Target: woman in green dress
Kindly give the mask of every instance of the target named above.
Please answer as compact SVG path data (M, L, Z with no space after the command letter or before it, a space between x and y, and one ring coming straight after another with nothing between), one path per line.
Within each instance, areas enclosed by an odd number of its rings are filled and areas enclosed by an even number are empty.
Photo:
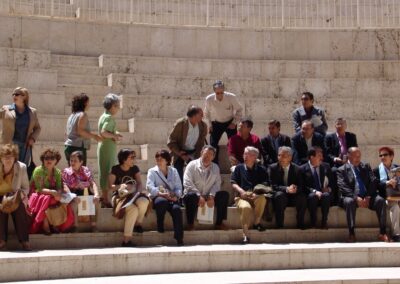
M114 94L107 94L104 99L103 104L105 111L99 119L98 126L98 130L104 141L99 142L97 150L99 172L100 186L103 198L102 203L103 207L111 208L111 205L109 201L108 190L108 176L112 168L117 162L117 151L116 142L121 140L122 136L118 132L116 128L116 122L114 118L120 108L120 97Z

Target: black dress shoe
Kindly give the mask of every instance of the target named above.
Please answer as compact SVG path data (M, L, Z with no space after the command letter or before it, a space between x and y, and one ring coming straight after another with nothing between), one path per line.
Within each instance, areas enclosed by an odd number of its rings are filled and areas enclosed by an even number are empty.
M179 247L184 246L184 244L183 240L177 240L177 246Z
M400 235L396 235L392 237L392 241L395 242L400 242Z
M160 233L164 233L165 232L164 228L159 228L156 230Z
M261 232L266 230L267 229L260 224L255 224L254 226L253 224L253 229L257 230Z
M143 233L144 231L142 226L140 225L136 226L134 226L134 232L139 233Z
M244 236L241 242L241 244L249 244L250 242L250 238L246 236Z
M136 247L137 245L131 241L127 241L129 242L122 242L121 246L124 247Z
M306 226L303 224L298 224L297 227L297 229L304 230L306 230Z

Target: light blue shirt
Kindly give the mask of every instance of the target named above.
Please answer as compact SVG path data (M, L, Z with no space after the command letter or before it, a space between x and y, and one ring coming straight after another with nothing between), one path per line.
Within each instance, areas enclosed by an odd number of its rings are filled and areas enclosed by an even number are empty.
M181 197L182 193L182 184L178 173L176 169L170 166L168 168L168 173L166 178L160 169L156 166L148 170L146 185L147 190L149 191L152 197L156 197L159 192L159 186L163 186L166 190L167 188L166 184L168 184L169 188L174 192L176 197Z

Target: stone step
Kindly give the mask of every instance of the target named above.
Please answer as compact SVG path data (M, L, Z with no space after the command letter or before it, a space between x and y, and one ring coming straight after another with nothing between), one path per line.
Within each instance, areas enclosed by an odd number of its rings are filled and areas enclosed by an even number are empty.
M99 67L99 60L97 56L83 56L67 55L53 54L55 53L51 54L51 64L60 65L70 65L80 67L84 66L89 67Z
M384 119L393 120L400 119L400 115L396 110L400 108L400 103L395 100L388 98L361 100L356 97L341 98L331 97L323 97L316 93L315 104L326 110L327 119L333 120L344 115L349 120L357 119L355 120L372 119L379 120ZM177 113L185 114L189 106L193 105L197 105L204 108L205 102L205 97L201 98L188 95L181 97L173 97L164 95L150 96L124 94L124 109L122 110L124 118L137 118L141 117L146 118L176 118ZM282 121L290 119L293 110L300 106L300 96L293 95L291 98L273 98L272 96L264 97L239 96L238 98L244 108L244 115L252 117L255 120L262 120L266 121L272 118L277 119Z
M91 277L150 274L149 272L157 274L165 273L235 271L282 269L332 268L373 267L396 267L400 264L399 260L395 255L400 251L400 247L395 244L373 243L343 244L333 243L335 244L253 244L245 246L223 245L204 245L184 247L114 248L63 250L46 250L24 254L12 252L3 252L0 259L3 270L9 272L4 275L4 281L56 279L84 277ZM86 236L81 239L89 243L93 243L91 238ZM67 237L61 240L68 241Z
M66 124L68 117L67 115L56 115L50 114L48 115L39 113L39 118L42 129L41 137L37 140L44 141L59 141L57 142L65 141L65 132ZM121 132L128 132L129 130L128 126L128 122L125 120L116 119L117 125L117 129ZM97 130L98 118L90 118L90 124L92 129ZM130 143L123 143L124 139L120 144L132 144ZM125 137L128 142L131 138Z
M35 69L20 67L14 69L7 67L0 67L0 88L14 88L17 86L23 86L31 90L48 90L55 91L57 84L57 72L52 70L46 69L41 69L33 68Z
M107 80L106 76L102 76L85 74L66 74L60 73L62 74L58 74L58 85L70 84L83 85L95 85L106 86L107 84Z
M74 65L56 64L52 64L51 67L52 69L56 69L58 73L58 74L73 75L82 75L80 76L89 75L102 76L104 71L100 68L95 66Z
M57 90L60 91L64 92L67 100L70 104L72 97L81 93L85 93L90 97L92 105L96 105L98 106L102 105L102 102L105 96L106 95L111 92L111 88L107 86L99 85L72 84L63 84L57 86Z
M18 48L14 48L0 47L0 66L7 66L11 68L23 67L32 69L36 68L41 69L46 69L50 67L50 63L51 59L50 51L46 50L22 49Z
M254 97L293 98L299 95L306 90L313 92L317 97L321 97L349 98L350 93L352 98L363 99L378 99L382 97L392 98L396 96L398 88L400 84L397 80L341 78L343 79L321 78L289 78L265 80L248 78L237 78L233 79L224 76L219 78L225 81L226 89L242 97L250 96ZM166 96L177 97L186 96L191 93L193 97L204 97L212 92L212 85L216 78L211 77L176 76L141 74L123 74L111 73L108 77L108 86L117 92L148 96L162 94Z
M185 58L163 57L129 56L102 55L99 58L100 66L102 67L104 74L115 73L143 74L160 75L168 74L178 76L185 76L225 78L241 78L268 79L291 78L323 78L327 79L340 78L355 78L359 79L368 78L375 78L398 79L400 72L400 61L294 61L290 60L286 61L278 60L237 60L233 59L229 60Z
M387 268L383 267L373 268L369 267L367 268L338 268L316 269L269 270L253 271L224 272L182 273L152 274L123 276L87 278L79 278L60 280L48 280L45 282L50 284L55 283L59 284L64 283L74 284L75 283L81 283L89 281L96 281L97 284L107 284L112 282L125 283L159 283L170 279L174 279L174 283L178 284L195 283L207 283L211 279L218 283L283 283L304 284L308 283L319 284L329 283L331 284L354 283L396 283L400 282L400 273L398 269L389 267ZM31 284L36 283L40 284L42 281L30 281ZM25 282L13 282L22 284Z
M372 145L387 144L391 145L396 144L400 139L395 132L387 131L387 129L395 129L398 122L398 120L350 120L347 122L348 126L348 130L355 133L358 139L358 143L362 145ZM133 118L129 120L129 128L130 132L134 133L134 144L144 144L148 143L155 144L165 144L176 119L162 119L140 118ZM265 136L266 132L266 120L260 121L254 120L253 133L261 137ZM288 120L281 121L281 132L290 136L294 134L292 123ZM334 120L328 120L329 131L334 131ZM220 143L222 144L226 143L226 138ZM153 129L155 131L146 131L149 129ZM269 119L274 119L274 117L270 117Z

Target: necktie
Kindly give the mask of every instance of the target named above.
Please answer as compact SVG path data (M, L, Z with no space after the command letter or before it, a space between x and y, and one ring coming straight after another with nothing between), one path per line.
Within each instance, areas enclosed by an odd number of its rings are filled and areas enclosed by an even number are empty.
M289 169L288 167L283 169L284 170L284 174L283 178L284 186L287 186L288 184L288 173Z
M361 175L358 167L355 167L354 170L356 177L359 188L359 196L361 197L365 197L367 194L366 190L365 185L362 180L361 177Z
M314 167L313 175L314 179L315 188L317 191L321 191L321 188L319 176L317 170L318 167Z

